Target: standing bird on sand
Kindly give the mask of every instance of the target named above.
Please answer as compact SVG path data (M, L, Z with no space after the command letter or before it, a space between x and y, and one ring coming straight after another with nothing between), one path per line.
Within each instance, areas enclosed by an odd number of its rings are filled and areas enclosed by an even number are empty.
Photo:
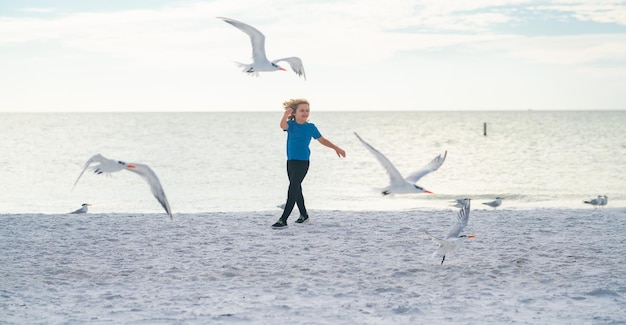
M88 206L91 206L91 204L85 203L83 203L80 208L72 212L69 213L72 214L80 214L87 213L88 211Z
M608 197L605 195L603 195L602 200L600 203L600 207L602 207L602 208L607 205L608 201Z
M423 193L434 194L415 183L424 176L438 169L444 162L447 155L447 151L442 155L436 157L424 167L404 178L391 162L380 152L365 141L355 132L354 133L361 143L370 151L386 170L386 171L390 178L390 183L382 192L383 195L396 194Z
M87 169L90 168L90 164L99 163L96 165L91 167L96 174L108 174L124 170L128 170L141 176L149 185L152 193L170 217L171 221L173 219L169 204L158 177L150 167L146 165L137 163L128 163L121 161L117 161L106 158L99 154L93 156L85 163L83 171L82 171L74 184L75 187L80 178Z
M455 215L454 223L450 229L445 239L440 239L427 232L426 233L433 241L439 245L438 249L433 253L433 257L438 256L442 256L441 265L445 260L446 255L458 247L467 239L471 239L476 237L473 235L460 235L463 229L467 226L469 217L470 207L470 201L468 200L466 205L461 208L456 216Z
M494 201L486 202L481 203L484 204L494 208L494 209L498 207L502 204L502 200L506 198L500 197L496 197L496 198Z
M586 201L583 201L584 203L592 205L595 209L596 208L601 205L603 201L603 197L600 195L598 195L597 198Z
M247 24L233 19L222 17L216 17L230 24L247 34L250 38L252 46L252 56L253 62L250 64L236 63L241 67L245 73L255 76L258 76L258 72L268 72L281 70L286 71L284 68L280 67L277 63L281 61L285 61L288 62L292 69L298 76L302 76L306 81L306 77L301 59L297 57L288 57L270 61L267 59L265 51L265 36L257 29Z

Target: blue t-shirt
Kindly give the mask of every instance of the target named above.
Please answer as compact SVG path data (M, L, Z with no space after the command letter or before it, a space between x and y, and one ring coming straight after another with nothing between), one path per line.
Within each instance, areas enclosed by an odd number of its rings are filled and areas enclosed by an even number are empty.
M310 152L309 145L312 138L317 139L321 137L322 135L314 124L306 122L305 124L299 124L293 120L287 120L288 128L286 131L288 135L287 140L287 160L309 160L310 156Z

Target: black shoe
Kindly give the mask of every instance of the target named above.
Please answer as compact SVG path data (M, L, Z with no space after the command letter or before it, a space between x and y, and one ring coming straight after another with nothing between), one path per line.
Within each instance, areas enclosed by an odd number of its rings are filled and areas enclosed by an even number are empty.
M302 215L294 222L299 223L303 223L308 222L309 218L309 216L308 215L304 216Z
M287 228L288 227L287 222L279 219L276 223L271 226L272 228L277 229Z

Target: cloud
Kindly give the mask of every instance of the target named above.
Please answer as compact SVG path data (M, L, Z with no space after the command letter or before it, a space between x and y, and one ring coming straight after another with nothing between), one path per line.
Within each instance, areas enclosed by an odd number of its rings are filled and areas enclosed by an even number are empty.
M53 8L21 8L23 9L19 9L18 11L26 13L50 13L55 11L55 9Z
M549 70L568 73L545 80L562 80L563 75L580 77L580 84L586 84L586 74L592 74L594 80L623 78L626 35L620 24L623 1L574 0L570 1L500 0L453 1L427 0L400 0L389 2L370 0L311 1L287 0L217 0L147 8L68 13L60 8L50 9L55 15L41 15L35 10L31 15L0 18L0 68L6 77L0 79L0 86L13 87L12 102L17 106L38 101L35 97L23 95L36 89L40 97L63 108L64 103L80 108L87 101L103 110L112 105L121 109L150 106L167 107L181 106L201 109L213 101L235 105L246 100L245 108L262 103L280 103L284 92L306 97L313 94L330 107L338 103L375 108L386 104L389 99L376 97L376 92L413 94L416 83L429 90L420 98L431 97L434 106L449 92L472 94L476 107L480 107L484 90L497 86L510 93L509 84L529 88L523 82L535 83L535 76ZM248 78L234 65L234 61L249 62L251 55L250 42L247 35L220 20L216 16L230 17L253 25L265 33L268 58L299 56L304 60L307 76L306 83L291 74L264 74L260 78ZM557 22L562 30L573 21L583 27L599 23L607 33L571 32L564 36L542 28ZM456 96L449 96L446 107L455 107ZM526 79L515 78L513 74L528 71ZM404 100L404 96L393 96L399 106ZM63 89L78 89L70 97ZM503 100L494 95L493 102L499 104ZM528 24L538 32L525 30ZM364 104L352 100L361 96ZM470 105L466 101L458 107Z
M471 43L482 44L486 41L494 42L511 38L510 33L502 34L496 31L495 27L520 20L514 9L522 7L541 13L561 12L580 20L620 22L626 19L625 8L617 1L575 1L570 5L564 5L557 1L551 4L533 6L537 1L510 0L446 1L433 0L411 1L397 1L392 4L372 0L296 2L290 1L259 1L251 4L242 0L218 1L152 9L75 13L49 18L0 18L0 30L15 31L11 33L0 33L0 46L12 43L51 42L78 51L100 53L120 58L151 58L156 61L179 54L200 56L199 52L215 57L237 53L238 57L249 58L249 42L246 35L214 18L222 15L245 21L266 33L268 56L283 57L287 55L313 56L329 64L366 64L390 58L399 52L440 47L444 48ZM537 56L543 51L528 51L523 57ZM549 47L542 52L550 56L555 51ZM588 51L599 51L594 43ZM550 44L539 41L534 45Z
M626 62L626 35L583 35L581 36L539 37L518 39L517 50L511 53L515 56L525 60L554 65L569 65L590 64L598 62L617 60L613 64L618 64L623 66Z
M580 0L576 1L570 1L556 0L554 4L544 5L540 5L536 7L538 11L553 12L559 12L568 14L572 18L582 21L588 21L600 23L610 23L622 25L626 25L626 9L625 2L621 0L596 0L584 1Z

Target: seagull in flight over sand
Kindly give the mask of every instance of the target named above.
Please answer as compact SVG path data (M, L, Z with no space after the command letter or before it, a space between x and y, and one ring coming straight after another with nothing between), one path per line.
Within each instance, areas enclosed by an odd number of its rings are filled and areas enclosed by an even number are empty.
M584 203L589 204L593 206L596 208L601 205L602 205L603 201L604 201L602 196L600 195L598 195L596 199L592 199L587 201L583 201Z
M433 257L438 256L443 256L441 263L442 265L445 260L446 255L460 246L466 239L470 238L471 239L476 237L473 235L460 235L463 229L467 226L469 217L470 207L470 201L468 200L466 205L461 208L456 216L455 215L454 223L450 229L445 239L440 239L427 232L426 233L435 243L439 244L438 249L433 253Z
M494 208L494 209L498 207L502 204L502 200L506 198L500 197L496 197L496 198L494 201L486 202L481 203L484 204Z
M437 170L444 162L447 155L447 151L442 155L436 157L424 167L405 178L403 178L399 171L394 166L383 154L366 142L355 132L356 136L365 147L370 151L386 170L390 178L390 183L382 192L383 195L388 195L393 193L397 194L420 193L426 193L433 194L433 193L415 184L419 179L432 172Z
M247 34L250 38L252 46L252 56L253 62L250 64L236 63L243 68L243 71L251 75L258 76L258 72L267 71L276 71L281 70L285 71L287 70L276 64L281 61L286 61L297 75L303 77L306 81L306 77L301 58L295 57L288 57L270 61L267 59L265 51L265 36L257 29L247 24L233 19L222 17L216 17L230 24Z
M93 156L85 163L83 171L82 171L74 184L75 187L85 171L89 168L93 169L94 173L99 174L108 174L124 170L128 170L141 176L149 185L152 193L170 217L171 221L173 218L169 204L158 177L150 167L144 164L134 163L127 163L122 161L118 161L106 158L99 154ZM97 163L97 165L91 166L91 165Z
M72 214L80 214L87 213L88 211L88 206L91 206L91 204L85 203L83 203L80 208L72 212L69 213Z

